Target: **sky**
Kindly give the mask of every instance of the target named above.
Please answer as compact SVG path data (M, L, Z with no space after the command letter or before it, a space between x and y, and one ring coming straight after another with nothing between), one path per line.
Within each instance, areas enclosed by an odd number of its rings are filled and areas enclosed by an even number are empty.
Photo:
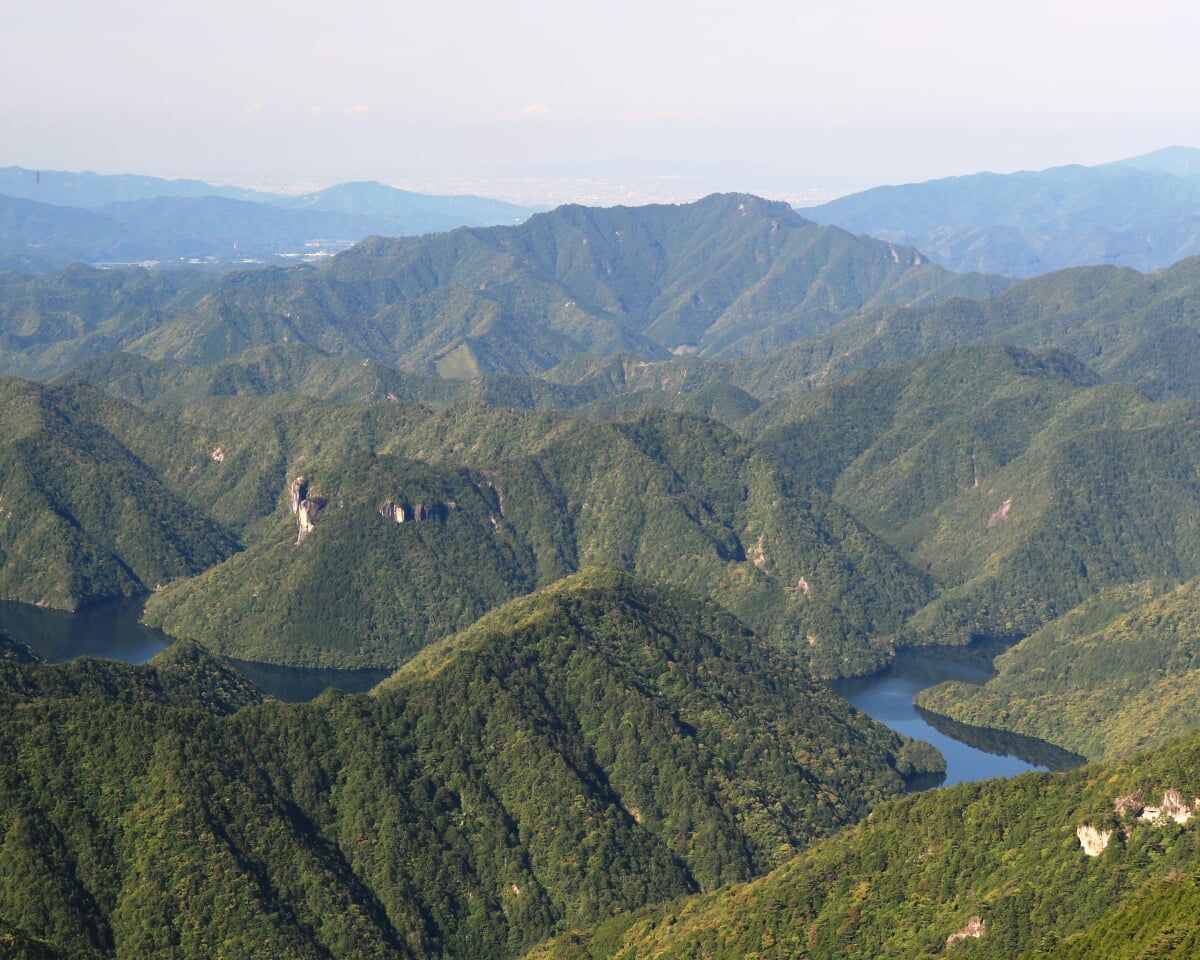
M0 0L0 165L180 177L290 189L367 179L436 192L474 192L532 200L689 199L715 189L746 190L792 200L954 175L1109 162L1173 145L1200 146L1200 73L1195 68L1200 5L1188 0L1010 0L1005 3L776 0L611 0L602 6L533 0L443 0L439 3L287 0L204 0L186 5L138 0Z

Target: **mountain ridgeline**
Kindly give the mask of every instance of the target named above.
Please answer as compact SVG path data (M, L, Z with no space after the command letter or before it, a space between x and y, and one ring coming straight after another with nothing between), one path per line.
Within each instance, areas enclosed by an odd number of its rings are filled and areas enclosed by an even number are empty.
M0 269L31 274L53 272L74 263L129 264L142 262L157 267L204 267L227 270L258 262L285 262L308 257L323 257L371 235L398 236L420 235L465 226L518 223L533 213L533 209L479 197L426 195L368 182L338 184L315 193L293 196L232 187L217 187L199 181L6 168L0 168Z
M171 579L193 575L233 554L237 542L201 510L191 506L99 423L74 408L70 391L61 392L23 381L0 379L0 552L0 594L6 598L70 609L102 599L143 592ZM128 412L136 420L145 419L135 409Z
M39 663L18 638L0 638L0 956L563 957L1190 957L1197 954L1200 618L1200 258L1148 275L1115 265L1076 268L1023 281L949 274L913 248L814 225L779 203L727 194L680 206L556 210L519 224L403 239L371 239L322 264L224 274L73 268L41 277L0 275L0 369L55 381L0 379L0 596L71 609L101 598L149 592L144 617L182 639L150 665ZM940 768L936 751L883 730L812 679L875 671L902 645L966 644L983 637L1013 641L989 683L927 689L920 703L942 717L1040 736L1106 765L899 798L911 775ZM294 665L383 667L394 673L368 697L327 693L308 705L274 703L218 656ZM358 191L311 201L352 214Z
M520 226L465 229L421 238L369 239L321 266L234 273L189 284L156 274L95 272L80 268L38 278L8 277L0 287L0 370L21 375L48 375L113 349L193 363L214 363L255 346L293 341L444 377L540 373L574 353L630 350L652 360L671 356L672 351L717 355L757 354L826 329L870 306L986 295L1009 285L999 278L954 275L925 261L917 251L816 226L785 206L746 195L718 195L687 205L600 209L570 206L534 216Z
M812 479L938 583L938 597L907 624L902 642L963 642L973 637L1023 636L1101 590L1150 577L1186 578L1200 572L1199 488L1194 467L1200 452L1195 402L1154 403L1127 385L1104 383L1070 355L1036 354L1010 347L975 347L941 352L900 367L857 374L827 388L759 408L742 428L801 475Z
M511 957L565 926L594 922L640 905L754 876L903 788L903 776L938 765L936 754L869 721L812 681L808 674L711 604L610 571L589 571L501 609L413 661L369 697L328 694L310 705L261 702L205 652L182 642L143 668L89 661L64 665L0 663L0 697L7 719L0 733L0 943L36 946L46 957L178 956Z
M888 638L930 595L926 580L826 496L797 480L779 463L712 421L658 412L623 423L596 423L475 408L388 424L366 420L370 412L310 405L296 412L304 430L293 446L284 447L285 463L303 463L306 489L324 505L300 544L297 521L277 498L245 552L195 578L165 586L146 605L147 622L238 657L308 665L393 666L435 638L464 627L492 606L592 564L605 564L676 583L720 601L763 635L799 653L823 674L836 675L884 663ZM253 449L262 403L222 404L224 462L208 473L240 488L239 471L258 461ZM322 435L347 434L363 439L363 447L334 456L319 446ZM275 477L278 491L294 479L296 472ZM238 411L249 421L232 426Z
M817 844L764 878L701 897L675 901L569 933L527 955L532 960L624 960L651 956L665 960L700 957L722 960L863 956L887 960L924 957L1038 960L1159 957L1184 960L1200 949L1196 918L1200 848L1194 814L1200 767L1200 742L1193 736L1126 763L1099 765L1064 774L1035 774L950 787L879 805L867 820Z
M1129 160L1089 167L1077 165L1007 174L983 173L907 185L879 187L801 211L815 221L894 242L916 246L938 263L955 271L980 271L1024 278L1075 266L1109 264L1153 271L1200 253L1200 150L1172 148Z

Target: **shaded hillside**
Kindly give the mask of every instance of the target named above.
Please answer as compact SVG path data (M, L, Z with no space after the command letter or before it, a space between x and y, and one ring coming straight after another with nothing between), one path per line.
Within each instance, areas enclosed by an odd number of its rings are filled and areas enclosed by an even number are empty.
M0 594L6 598L70 609L92 601L142 592L173 579L189 576L231 555L236 547L232 538L204 515L169 490L152 471L102 425L74 407L71 394L23 381L3 378L0 385Z
M636 957L677 958L830 958L854 955L886 960L926 957L1000 958L1135 957L1189 958L1200 945L1197 823L1138 820L1142 807L1159 806L1166 791L1179 791L1189 799L1200 790L1200 743L1193 737L1123 765L1094 766L1066 774L1027 774L1015 779L963 784L880 805L868 820L814 846L767 877L706 896L683 900L568 934L526 956L540 960L631 960ZM1080 832L1096 856L1084 852Z
M884 309L855 318L814 339L797 342L763 359L741 362L731 379L758 397L778 389L781 384L792 384L792 390L828 384L861 370L904 363L937 350L974 343L1003 344L1036 348L1054 347L1074 354L1102 376L1132 382L1155 398L1197 397L1196 353L1189 348L1200 334L1200 258L1191 258L1151 276L1113 267L1077 268L1028 280L993 298L973 301L958 299L927 307Z
M212 366L195 366L167 360L153 360L131 353L107 354L73 368L57 379L62 381L81 380L128 401L163 411L178 410L211 397L292 395L339 403L415 401L436 408L466 402L525 409L534 408L571 410L621 390L618 385L595 382L563 386L538 377L491 376L466 380L448 380L435 376L406 373L389 366L343 354L331 354L302 343L286 343L251 349Z
M1153 154L1127 162L1090 167L1072 166L1007 174L982 173L900 186L882 186L801 211L816 222L916 247L948 269L1027 277L1075 266L1110 264L1151 271L1200 253L1200 151L1164 151L1160 163Z
M201 474L209 501L223 511L238 504L264 511L247 551L196 579L159 591L146 606L147 622L243 658L307 664L394 665L431 640L464 626L495 603L553 581L583 565L601 563L685 585L724 604L770 639L801 651L821 674L858 673L883 663L890 635L930 596L924 579L823 494L812 492L773 460L711 421L659 414L624 423L594 423L460 406L433 416L397 403L357 408L291 402L290 406L235 402L189 408L189 420L224 451L223 463ZM311 532L298 544L298 519L288 513L286 487L302 472L308 497L324 501ZM185 477L181 485L194 499L199 490Z
M234 713L204 700L217 664L199 651L168 651L144 668L108 665L109 682L93 685L94 661L63 667L0 665L0 698L9 719L0 730L0 909L0 935L70 957L266 955L297 957L509 957L559 929L755 874L903 788L901 776L937 759L853 711L719 610L682 594L604 572L590 572L505 608L412 663L369 697L330 695L306 706L267 703ZM191 669L193 703L152 693L167 672Z
M1194 520L1200 499L1194 465L1200 452L1195 404L1153 404L1124 385L1096 385L1094 376L1071 358L1059 354L1037 355L1013 348L981 347L942 352L902 367L862 373L833 386L760 409L749 422L759 442L828 491L919 568L928 568L941 589L939 596L908 625L905 640L963 642L973 636L1021 636L1103 588L1149 577L1185 577L1200 571L1200 530Z
M923 707L968 723L991 726L1035 735L1094 757L1117 756L1158 744L1200 726L1200 712L1196 708L1200 676L1200 583L1194 579L1174 588L1148 582L1107 592L1046 626L997 659L998 676L981 687L946 685L922 692L919 701Z
M226 275L181 292L161 278L148 280L135 272L96 276L80 269L31 280L8 279L0 307L0 366L12 372L48 375L112 350L127 350L155 358L212 364L255 346L302 341L329 352L354 354L413 371L455 377L544 371L572 353L632 351L646 358L668 357L672 351L717 355L758 354L820 331L871 306L993 294L1009 283L998 278L954 275L925 262L918 252L812 225L785 206L742 195L723 195L686 205L603 209L568 206L533 218L518 227L464 229L419 239L369 240L322 266ZM126 283L156 290L130 304Z

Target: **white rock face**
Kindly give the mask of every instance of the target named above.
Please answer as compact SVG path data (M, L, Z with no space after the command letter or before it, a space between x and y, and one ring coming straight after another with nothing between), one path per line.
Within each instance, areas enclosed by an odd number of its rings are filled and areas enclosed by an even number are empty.
M298 532L296 544L301 544L315 526L316 521L326 504L323 499L304 499L299 505L297 510Z
M308 490L305 478L299 476L289 484L289 512L297 517L298 534L296 544L301 544L315 526L316 521L329 502L325 499L317 497L308 497Z
M1180 791L1175 789L1170 789L1164 792L1162 806L1145 806L1139 819L1151 821L1159 819L1170 819L1179 824L1183 824L1189 821L1199 804L1194 800L1189 803L1184 803Z
M948 948L959 942L969 938L973 938L977 939L982 937L984 932L984 923L981 917L977 916L971 916L964 928L953 933L947 938L946 947Z
M306 498L307 488L305 478L301 477L297 477L291 483L289 487L289 512L293 515L297 515L301 502Z
M1082 824L1077 827L1077 835L1084 853L1092 857L1099 856L1107 847L1112 836L1112 830L1102 831L1089 824Z

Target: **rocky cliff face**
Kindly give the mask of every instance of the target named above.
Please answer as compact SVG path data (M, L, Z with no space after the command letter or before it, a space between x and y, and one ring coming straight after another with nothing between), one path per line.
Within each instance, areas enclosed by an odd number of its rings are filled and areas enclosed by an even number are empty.
M414 505L403 505L389 499L382 504L379 509L380 516L398 523L412 522L445 521L450 513L458 510L458 504L452 500L445 503L429 504L418 503Z
M1113 830L1101 830L1090 824L1080 824L1076 832L1083 851L1087 855L1093 857L1099 856L1107 847L1113 834Z
M1184 803L1180 790L1174 789L1169 789L1164 792L1162 806L1145 806L1140 813L1140 819L1149 821L1164 820L1172 820L1179 824L1186 824L1200 805L1200 798L1195 798L1190 802Z
M304 477L296 477L289 486L289 512L297 517L298 531L296 545L301 544L313 529L318 518L327 505L325 498L310 497L306 481Z
M307 492L307 484L305 478L301 477L297 477L289 484L289 514L294 515L298 514L299 506L305 497Z
M946 947L949 948L960 942L970 938L977 939L982 938L984 931L984 922L980 916L971 916L964 927L960 930L953 933L947 938Z

